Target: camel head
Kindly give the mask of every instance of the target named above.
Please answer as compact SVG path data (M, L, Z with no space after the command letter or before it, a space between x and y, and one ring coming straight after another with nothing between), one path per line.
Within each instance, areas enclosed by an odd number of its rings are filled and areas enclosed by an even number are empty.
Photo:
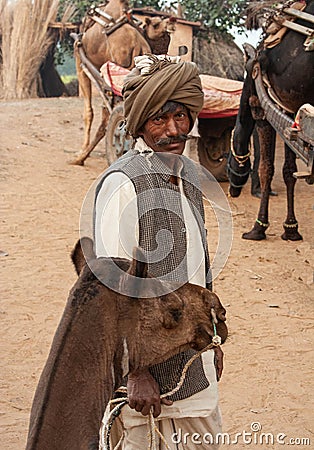
M27 450L52 450L67 449L84 450L98 447L99 430L104 411L116 388L120 386L125 371L149 366L162 361L189 347L200 349L211 342L213 334L213 319L217 322L216 327L224 341L226 337L225 311L215 295L198 286L187 284L174 291L169 291L157 296L152 295L152 290L157 292L163 283L157 281L156 285L148 283L147 265L139 249L135 249L133 261L117 258L96 258L93 249L93 241L83 237L76 245L72 253L72 259L79 277L70 293L64 312L53 340L49 354L35 393L30 420ZM130 288L130 295L120 293L124 284ZM113 288L107 287L111 283Z
M158 40L164 35L175 31L175 18L169 18L163 19L157 16L152 18L146 17L145 22L143 28L147 36L151 40Z
M199 351L212 342L215 327L223 342L227 339L226 312L216 294L202 287L188 283L178 288L149 276L146 263L140 248L135 248L132 262L116 258L95 258L92 248L92 243L88 238L83 238L82 245L78 242L71 256L79 276L83 278L93 272L98 280L97 287L99 301L108 305L108 296L115 297L120 315L115 318L119 337L128 353L128 365L133 370L140 367L146 367L163 361L177 353L192 348ZM123 272L119 280L115 280L114 289L110 290L105 284L113 278L113 266L116 262ZM85 259L82 250L83 244Z

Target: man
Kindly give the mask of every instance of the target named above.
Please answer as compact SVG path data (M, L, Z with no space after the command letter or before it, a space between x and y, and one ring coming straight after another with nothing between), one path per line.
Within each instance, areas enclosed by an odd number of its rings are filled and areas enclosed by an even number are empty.
M203 104L203 92L195 63L180 62L174 58L149 55L136 58L136 66L126 78L123 89L126 129L136 140L134 148L113 164L105 173L96 190L94 232L97 256L131 257L133 246L140 246L145 253L150 274L163 281L184 283L189 282L211 288L211 282L202 197L194 164L182 155L187 137ZM218 348L215 359L214 351L209 351L195 361L188 370L186 379L181 389L170 397L160 400L160 394L169 392L177 385L184 367L195 351L183 352L149 369L128 373L127 382L129 405L124 408L120 417L123 433L123 449L138 450L147 448L147 415L151 409L161 432L172 449L197 449L201 446L190 439L195 432L202 436L216 435L221 429L218 401L217 382L222 372L222 352ZM166 448L157 435L158 449ZM209 439L205 448L216 449L217 445L208 445Z

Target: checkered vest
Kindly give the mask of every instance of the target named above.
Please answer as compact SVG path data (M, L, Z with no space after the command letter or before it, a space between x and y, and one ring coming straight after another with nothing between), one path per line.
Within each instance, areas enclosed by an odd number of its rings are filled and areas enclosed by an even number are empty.
M186 239L186 232L181 203L181 196L179 187L170 181L171 175L177 175L154 153L140 153L136 150L131 150L114 163L110 167L105 173L96 190L95 202L102 184L108 175L118 171L123 173L130 178L134 186L138 200L139 234L139 244L148 256L148 269L150 274L162 280L188 282L188 277L186 259L187 244ZM207 287L211 290L211 273L209 269L209 260L206 233L204 225L204 211L201 192L199 188L199 182L194 163L186 157L180 156L183 166L180 174L184 192L198 225L202 240L205 256L205 265L207 273ZM183 368L189 359L194 355L195 351L191 349L174 356L164 362L151 367L150 372L157 381L160 387L161 394L168 392L176 386L181 376ZM169 398L174 401L187 398L209 386L200 358L197 358L188 370L184 383L180 390Z

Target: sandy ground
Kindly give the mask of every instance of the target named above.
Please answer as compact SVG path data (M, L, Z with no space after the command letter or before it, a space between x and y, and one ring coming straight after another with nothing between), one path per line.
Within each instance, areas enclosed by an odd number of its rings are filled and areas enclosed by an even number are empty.
M29 414L35 388L66 300L68 292L76 277L70 259L70 252L78 237L80 207L88 188L107 165L99 153L90 158L84 168L66 164L82 142L82 100L78 98L59 98L0 103L1 155L0 181L1 185L1 239L0 243L1 285L0 313L1 317L1 386L0 415L2 448L13 450L24 448L27 434ZM280 194L270 202L270 227L267 232L267 240L262 242L249 242L241 239L242 232L251 229L256 216L259 201L251 196L247 185L241 197L230 202L233 218L233 242L230 257L215 283L215 290L227 308L230 337L225 346L225 372L220 384L220 392L224 431L230 435L230 444L221 448L252 449L280 449L294 442L298 449L314 448L313 421L313 358L314 286L313 281L314 259L314 203L313 188L302 181L297 182L296 197L296 212L304 240L300 242L285 242L280 239L285 213L285 192L281 176L282 144L278 143L277 167L273 187ZM260 430L273 436L274 444L260 443ZM310 438L311 444L301 443L302 438ZM227 185L223 183L222 188L227 192ZM200 444L200 448L206 448L207 444ZM236 444L236 432L240 435Z

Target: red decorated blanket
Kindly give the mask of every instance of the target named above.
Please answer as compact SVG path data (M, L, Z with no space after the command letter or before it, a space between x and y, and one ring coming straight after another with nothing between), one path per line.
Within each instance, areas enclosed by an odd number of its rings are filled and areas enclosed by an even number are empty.
M200 75L204 96L204 103L203 108L199 115L202 118L217 118L233 116L237 114L239 108L240 100L243 84L242 82L208 75ZM115 95L121 96L121 92L124 78L130 71L111 62L107 62L100 68L101 74L105 81L111 88Z

